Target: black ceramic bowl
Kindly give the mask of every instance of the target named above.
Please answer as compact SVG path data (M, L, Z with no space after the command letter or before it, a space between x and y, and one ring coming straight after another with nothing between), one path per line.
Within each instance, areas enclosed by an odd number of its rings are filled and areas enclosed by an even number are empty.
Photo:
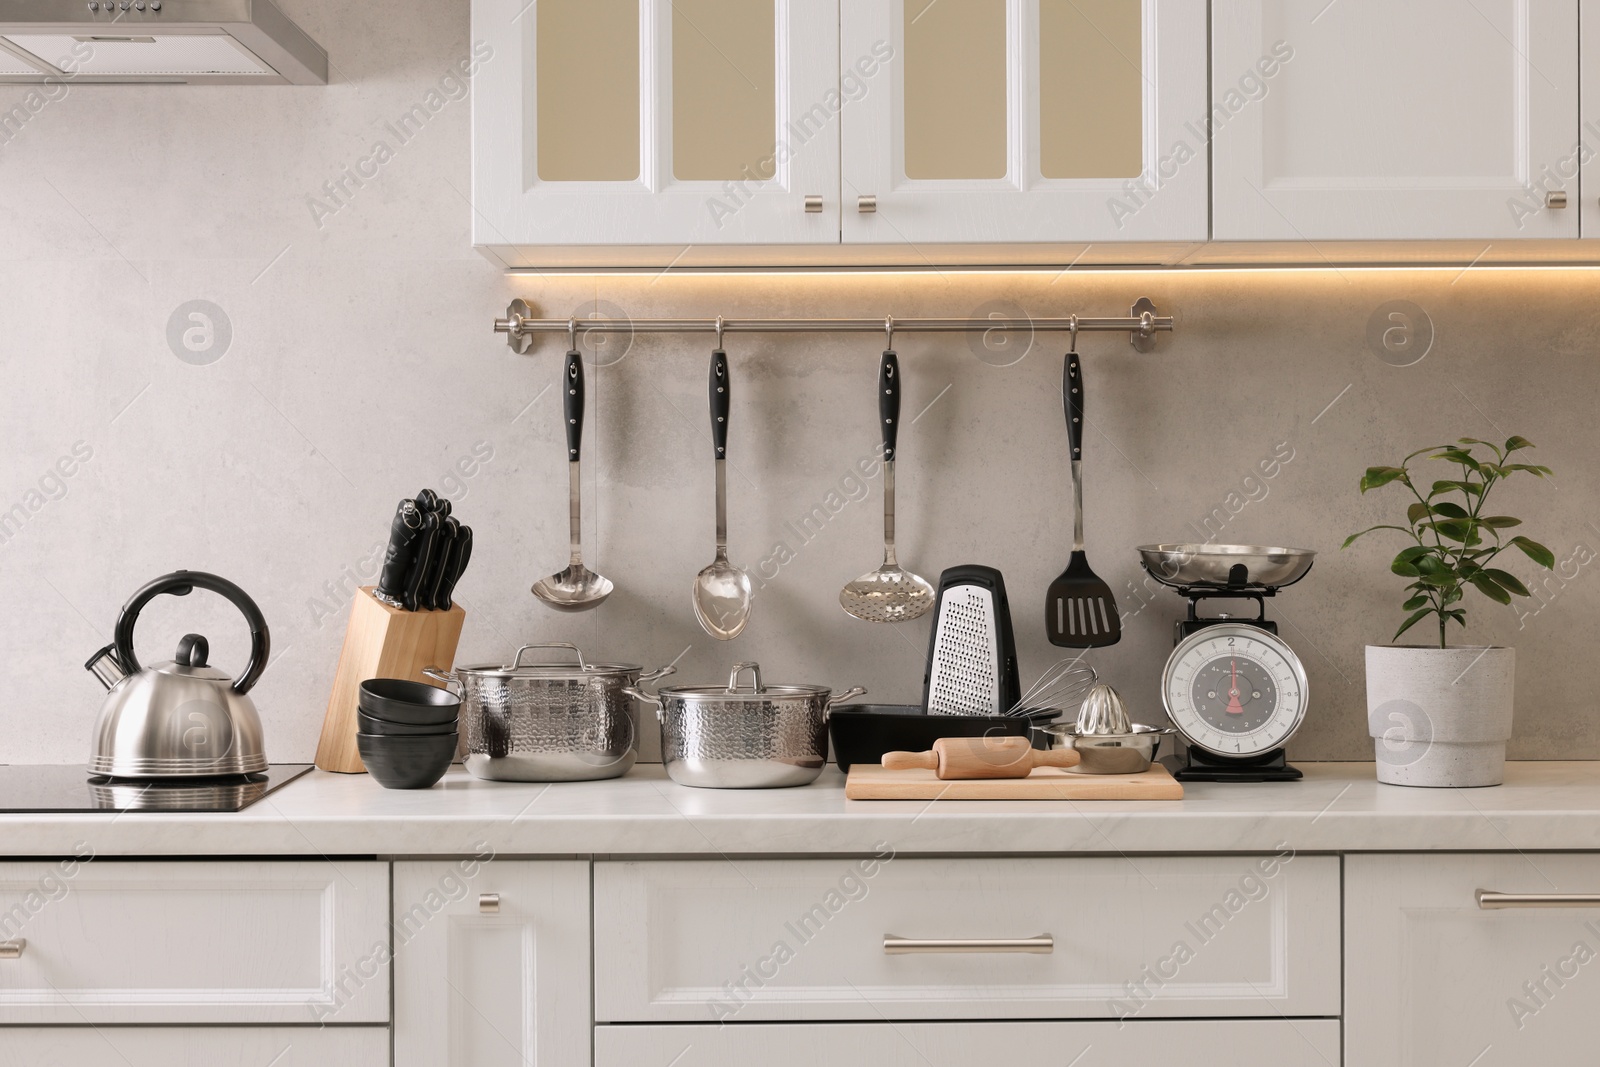
M392 789L424 789L432 786L445 774L455 756L458 734L453 732L446 734L413 736L357 734L358 751L371 777L384 787Z
M843 773L854 763L881 764L883 753L891 751L928 751L936 739L948 737L1001 736L1028 736L1033 721L1047 722L1061 714L1055 709L1038 712L1033 718L1018 716L931 716L919 705L852 704L836 706L830 714L829 725L835 760ZM1032 734L1034 748L1047 748L1045 734Z
M404 679L376 678L361 682L358 704L361 711L370 716L394 723L414 725L435 725L453 722L458 717L460 697L446 690L428 684Z
M358 711L358 728L361 733L376 735L401 736L429 736L456 732L457 727L456 719L441 723L425 724L414 724L393 722L366 714Z

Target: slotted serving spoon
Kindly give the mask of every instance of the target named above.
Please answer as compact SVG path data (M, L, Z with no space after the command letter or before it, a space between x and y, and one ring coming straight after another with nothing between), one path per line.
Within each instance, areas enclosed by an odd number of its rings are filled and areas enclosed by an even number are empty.
M715 523L716 553L713 562L699 572L693 585L693 605L699 624L713 638L726 641L738 637L748 622L751 607L752 587L748 573L730 562L727 555L727 517L725 459L731 399L727 357L721 346L721 321L719 317L717 349L712 354L709 388L710 410L715 463L716 506Z
M1082 474L1081 466L1084 405L1083 377L1073 329L1072 342L1064 363L1063 396L1069 440L1075 511L1073 551L1068 566L1049 586L1046 596L1046 627L1048 640L1056 646L1075 648L1098 648L1118 643L1121 635L1120 616L1114 595L1107 584L1091 570L1084 550Z
M566 568L536 582L530 591L550 607L565 611L581 611L597 606L611 594L614 584L608 579L588 569L582 561L580 452L585 406L585 387L581 355L574 341L568 353L563 376L563 408L568 448L569 472L569 563Z
M895 458L900 406L900 374L896 352L890 346L881 354L878 394L883 445L884 493L884 557L880 567L853 580L842 589L839 597L842 608L852 616L867 622L903 622L921 617L934 607L935 592L927 580L897 565L895 544Z

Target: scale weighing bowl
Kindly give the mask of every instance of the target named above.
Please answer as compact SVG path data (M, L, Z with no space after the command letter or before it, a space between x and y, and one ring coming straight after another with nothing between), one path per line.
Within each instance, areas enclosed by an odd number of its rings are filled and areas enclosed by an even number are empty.
M1176 588L1207 587L1222 589L1281 588L1300 580L1311 568L1316 552L1308 549L1239 545L1187 543L1142 545L1137 548L1145 568L1158 582Z

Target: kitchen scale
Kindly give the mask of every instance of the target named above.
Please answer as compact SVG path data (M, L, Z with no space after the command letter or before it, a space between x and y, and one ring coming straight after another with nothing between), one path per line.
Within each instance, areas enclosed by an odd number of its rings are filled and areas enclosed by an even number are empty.
M1302 662L1265 614L1265 599L1303 578L1313 566L1314 550L1211 544L1162 544L1141 546L1138 550L1147 573L1189 600L1187 617L1176 622L1175 646L1162 673L1162 695L1167 714L1186 743L1185 757L1165 760L1179 781L1251 782L1300 780L1303 772L1287 764L1284 747L1303 722L1309 699L1307 676ZM1199 614L1201 600L1254 602L1254 618L1221 611L1209 617Z

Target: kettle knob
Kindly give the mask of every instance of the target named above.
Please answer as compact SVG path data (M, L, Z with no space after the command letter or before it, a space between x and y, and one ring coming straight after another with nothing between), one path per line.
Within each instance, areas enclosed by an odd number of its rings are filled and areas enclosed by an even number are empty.
M206 667L209 653L208 639L201 635L190 633L180 639L174 659L178 665L196 668Z

